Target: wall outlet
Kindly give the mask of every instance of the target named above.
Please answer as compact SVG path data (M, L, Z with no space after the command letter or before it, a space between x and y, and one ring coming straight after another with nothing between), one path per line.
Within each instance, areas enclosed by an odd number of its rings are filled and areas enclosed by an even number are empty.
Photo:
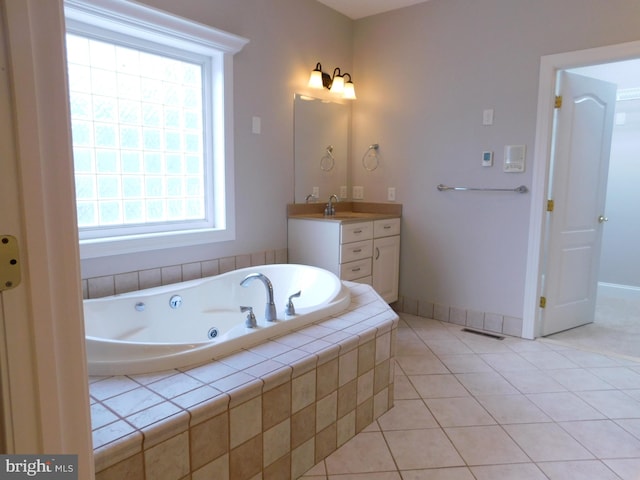
M352 197L356 200L360 200L364 198L364 187L362 186L353 186L353 193Z
M317 186L313 186L312 189L312 194L315 198L316 200L319 199L319 187Z
M388 201L395 201L396 199L396 191L395 187L388 187Z
M347 186L345 185L341 186L340 185L339 196L342 200L343 199L347 198L348 195L347 190Z

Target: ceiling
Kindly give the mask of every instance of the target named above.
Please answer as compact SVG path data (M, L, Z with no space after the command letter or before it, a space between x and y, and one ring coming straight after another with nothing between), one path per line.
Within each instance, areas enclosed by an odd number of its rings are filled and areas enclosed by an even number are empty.
M322 3L354 20L372 15L381 13L428 1L429 0L317 0Z

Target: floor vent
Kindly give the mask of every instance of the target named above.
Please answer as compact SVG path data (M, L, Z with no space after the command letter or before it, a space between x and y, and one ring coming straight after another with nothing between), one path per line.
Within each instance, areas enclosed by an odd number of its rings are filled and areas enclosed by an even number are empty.
M488 337L498 340L503 340L505 337L499 335L481 331L471 329L467 328L463 328L462 331L465 332L471 333Z

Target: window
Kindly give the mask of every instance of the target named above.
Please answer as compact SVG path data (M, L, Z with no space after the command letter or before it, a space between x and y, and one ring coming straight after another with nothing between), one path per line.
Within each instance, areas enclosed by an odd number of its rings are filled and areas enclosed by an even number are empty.
M65 4L67 27L67 54L78 223L81 254L83 258L232 239L234 235L233 202L233 150L231 98L231 56L241 49L247 40L123 0L68 0Z

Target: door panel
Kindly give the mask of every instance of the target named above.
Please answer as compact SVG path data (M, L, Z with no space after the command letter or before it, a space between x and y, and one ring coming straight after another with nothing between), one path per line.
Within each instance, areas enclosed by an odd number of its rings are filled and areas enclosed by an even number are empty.
M604 213L608 167L617 88L614 84L562 71L559 79L560 93L563 99L562 105L557 114L555 140L550 190L550 196L554 201L554 211L549 213L548 230L545 295L547 303L542 315L542 334L546 335L592 322L594 318L599 262L603 224L598 222L598 217Z

